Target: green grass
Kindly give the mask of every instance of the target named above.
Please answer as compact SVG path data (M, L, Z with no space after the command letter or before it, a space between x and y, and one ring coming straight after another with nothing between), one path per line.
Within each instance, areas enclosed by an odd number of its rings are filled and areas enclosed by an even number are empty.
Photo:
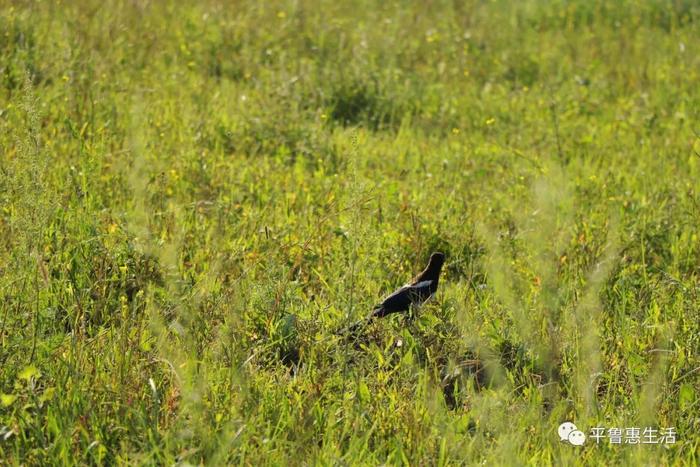
M0 465L124 464L519 465L698 465L700 453L700 6L694 0L390 2L78 1L66 2L0 3ZM338 338L333 331L366 315L381 298L420 270L435 249L448 257L438 297L411 319L395 316L372 324L359 343ZM558 441L557 426L568 419L588 434L592 427L675 427L678 441L668 445L568 445ZM470 375L477 366L486 370L486 379Z

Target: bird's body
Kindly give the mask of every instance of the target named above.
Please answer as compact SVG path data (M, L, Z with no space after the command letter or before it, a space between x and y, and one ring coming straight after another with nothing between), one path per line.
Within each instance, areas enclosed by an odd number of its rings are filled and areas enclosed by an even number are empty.
M381 304L376 307L371 316L382 317L392 313L408 311L411 305L420 305L432 297L437 290L441 271L444 261L444 254L436 252L431 255L428 266L417 276L409 283L400 288L387 297Z
M428 300L434 295L438 288L439 278L445 257L443 253L436 252L431 255L428 266L417 276L410 283L403 286L385 298L381 304L377 305L368 318L355 324L348 329L351 333L357 331L365 322L374 318L378 318L386 316L393 313L406 312L413 306L420 306Z

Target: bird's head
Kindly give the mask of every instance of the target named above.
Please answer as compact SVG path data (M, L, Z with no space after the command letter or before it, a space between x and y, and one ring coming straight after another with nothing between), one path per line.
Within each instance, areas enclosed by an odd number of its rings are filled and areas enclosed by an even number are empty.
M445 257L444 253L438 252L433 252L429 260L428 268L432 270L437 270L439 271L442 267L444 263Z

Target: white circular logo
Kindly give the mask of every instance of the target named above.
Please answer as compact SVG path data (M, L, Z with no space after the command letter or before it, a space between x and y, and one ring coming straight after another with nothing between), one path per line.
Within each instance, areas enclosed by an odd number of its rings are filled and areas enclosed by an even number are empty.
M573 430L568 436L568 440L571 444L576 446L580 446L584 444L586 438L585 434L581 431L577 430Z
M572 432L577 431L577 427L573 423L569 422L564 422L559 426L558 431L559 436L561 441L568 441L569 436Z

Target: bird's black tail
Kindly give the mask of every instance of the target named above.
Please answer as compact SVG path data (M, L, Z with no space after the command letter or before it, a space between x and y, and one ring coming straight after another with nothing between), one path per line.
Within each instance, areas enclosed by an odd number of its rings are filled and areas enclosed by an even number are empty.
M370 316L370 318L379 318L383 317L388 314L388 313L384 306L380 305L379 304L373 311Z
M385 311L383 307L379 306L373 310L371 314L365 318L358 321L344 329L337 332L338 335L349 337L357 337L360 333L373 319L377 317L381 317L385 315Z

